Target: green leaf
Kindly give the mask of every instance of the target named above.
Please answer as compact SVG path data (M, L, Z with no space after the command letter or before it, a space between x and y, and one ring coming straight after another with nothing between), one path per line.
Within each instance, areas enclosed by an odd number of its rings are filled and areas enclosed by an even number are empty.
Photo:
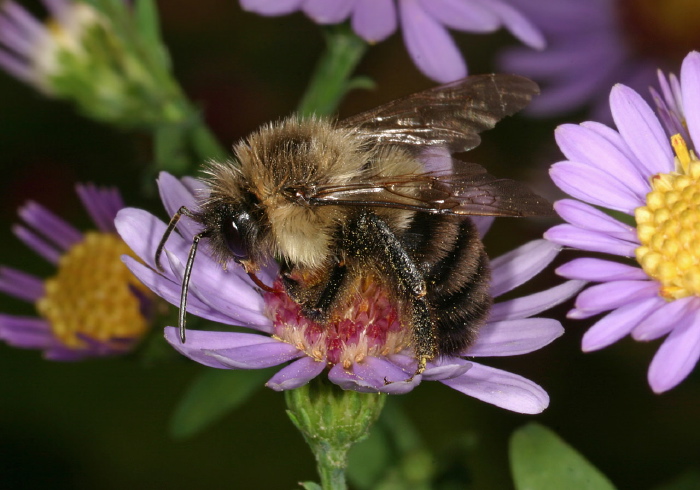
M299 485L306 490L323 490L321 486L317 483L313 482L300 482Z
M376 487L376 483L385 472L391 463L391 452L390 443L384 430L377 424L370 432L369 437L352 448L349 453L348 477L358 489L371 489Z
M689 469L668 482L654 487L654 490L696 490L700 488L700 471L696 469Z
M516 490L557 490L570 488L580 490L614 490L614 485L588 461L555 433L544 426L535 423L531 423L513 432L509 446L511 468Z
M241 405L256 391L264 386L264 381L271 376L273 369L259 370L222 370L209 368L192 383L176 408L170 422L170 435L178 440L190 437L210 426L222 418L226 414Z
M157 8L153 0L136 0L134 7L135 17L137 28L145 42L150 45L160 45L160 28Z

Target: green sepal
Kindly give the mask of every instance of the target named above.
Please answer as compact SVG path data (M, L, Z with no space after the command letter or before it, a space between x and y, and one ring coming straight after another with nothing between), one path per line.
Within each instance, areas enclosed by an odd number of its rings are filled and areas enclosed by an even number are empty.
M299 388L285 392L289 418L300 431L315 456L323 489L346 489L345 476L348 450L355 444L363 440L368 436L370 428L379 416L386 400L386 395L378 393L361 393L350 390L343 390L323 376L318 376L307 384Z

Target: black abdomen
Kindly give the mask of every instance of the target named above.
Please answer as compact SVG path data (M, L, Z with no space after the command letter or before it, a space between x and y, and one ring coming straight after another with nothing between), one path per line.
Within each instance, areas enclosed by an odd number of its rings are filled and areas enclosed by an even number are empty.
M489 293L490 283L490 270L489 261L473 222L468 218L417 213L410 227L402 236L402 242L419 266L424 276L428 292L427 297L433 320L438 354L451 355L463 353L475 340L479 329L487 320L492 300Z

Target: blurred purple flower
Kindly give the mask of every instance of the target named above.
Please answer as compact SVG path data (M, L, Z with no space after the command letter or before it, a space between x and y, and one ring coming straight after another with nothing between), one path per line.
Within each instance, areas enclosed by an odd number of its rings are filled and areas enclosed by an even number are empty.
M518 39L532 48L543 49L544 43L542 35L520 11L512 6L510 0L285 0L240 0L243 9L263 15L284 15L301 10L318 24L336 24L349 18L353 29L360 37L370 43L381 42L395 32L400 21L406 46L417 67L428 77L438 82L445 83L467 76L467 70L465 62L456 44L449 34L448 29L479 33L492 32L504 26Z
M51 22L43 23L14 1L6 1L0 8L0 67L23 82L48 95L53 94L55 89L52 84L51 78L59 74L62 68L58 58L68 52L78 56L85 56L82 38L87 29L102 21L94 8L85 3L66 0L44 0L45 5L51 15Z
M117 189L101 189L91 185L77 185L77 193L98 229L83 233L39 204L29 201L18 213L25 223L12 228L15 235L39 255L58 268L56 275L45 280L9 267L0 267L0 291L17 298L35 304L40 317L30 317L0 314L0 339L15 347L43 350L46 359L66 361L125 353L137 343L149 327L148 316L153 296L121 263L121 256L130 250L116 233L113 221L118 211L125 206Z
M260 293L238 265L223 271L219 262L211 257L204 241L197 256L190 283L188 311L207 320L246 327L256 332L206 331L189 331L186 343L181 344L176 328L166 327L165 338L185 356L211 367L229 369L256 369L288 363L267 382L267 386L278 391L297 388L327 370L329 379L343 388L364 392L406 393L425 380L437 380L461 392L501 407L521 413L539 413L548 405L548 396L542 388L527 379L459 357L447 357L429 362L426 371L409 382L404 381L415 371L415 359L407 342L408 334L399 324L392 306L385 298L370 293L362 299L350 319L322 328L300 315L298 307L283 293ZM465 357L509 356L527 353L545 346L563 333L560 323L552 319L530 317L567 299L580 289L582 281L571 281L551 289L527 296L497 303L493 308L489 322L480 332L478 341L464 353ZM141 281L168 302L178 305L184 268L193 235L199 232L197 224L183 217L178 224L181 235L173 234L167 243L165 272L157 272L154 262L155 251L166 227L165 223L143 210L126 208L119 213L115 223L120 234L146 265L128 257L124 258L126 264ZM492 294L497 297L527 281L550 263L560 248L542 239L527 244L493 261ZM204 184L193 179L178 180L163 172L158 182L165 209L171 214L183 205L194 211L206 191ZM262 282L274 284L277 268L259 273ZM481 232L485 232L492 220L481 218L475 220ZM396 381L386 385L385 380Z
M580 319L611 311L585 333L582 345L584 352L606 347L629 334L636 340L647 341L667 336L651 362L647 378L653 390L658 393L674 388L691 372L700 357L700 175L700 164L696 153L700 139L700 54L692 52L683 61L680 80L660 76L661 94L655 93L661 121L637 92L624 85L615 85L610 94L610 106L618 131L596 122L560 126L556 132L556 139L567 160L554 164L549 172L557 186L580 201L567 199L557 202L554 209L570 224L556 225L545 234L546 238L560 245L638 260L636 265L596 258L578 258L560 267L557 272L567 278L599 282L579 295L569 317ZM592 206L597 206L634 216L636 227L617 220Z
M674 2L630 0L511 0L514 6L531 20L544 34L548 49L537 53L519 46L506 50L499 62L500 70L522 74L540 82L543 94L528 107L529 113L536 116L553 116L591 104L591 118L607 123L612 121L607 99L608 88L616 83L623 83L640 93L648 100L647 87L653 83L657 67L669 68L676 65L689 50L700 46L700 32L697 28L700 9L683 8L683 2Z

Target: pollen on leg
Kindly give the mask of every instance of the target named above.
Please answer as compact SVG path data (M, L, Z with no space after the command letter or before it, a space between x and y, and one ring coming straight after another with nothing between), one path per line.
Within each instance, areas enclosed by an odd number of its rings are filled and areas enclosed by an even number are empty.
M700 296L700 202L700 162L695 154L687 148L686 143L680 135L676 135L670 139L676 155L676 168L674 172L654 175L651 180L652 190L647 196L647 205L636 209L637 231L641 246L636 249L636 258L646 273L661 283L660 296L669 301L693 295Z
M45 295L37 301L36 306L40 315L48 320L56 338L68 347L78 349L87 347L88 340L104 343L115 341L132 343L144 334L148 326L148 320L144 312L144 302L152 298L152 293L136 279L121 261L121 256L130 252L128 247L116 234L88 232L82 241L72 247L60 259L57 274L45 281Z

